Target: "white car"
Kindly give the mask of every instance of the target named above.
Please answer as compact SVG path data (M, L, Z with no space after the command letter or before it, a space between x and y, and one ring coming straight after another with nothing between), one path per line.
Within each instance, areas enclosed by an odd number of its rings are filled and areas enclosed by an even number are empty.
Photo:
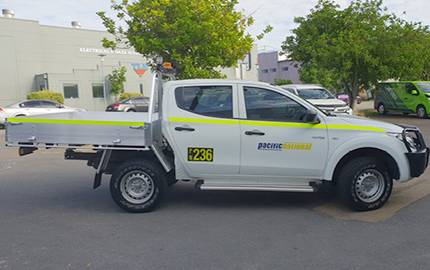
M300 85L285 85L280 87L306 100L314 105L320 109L328 113L339 114L345 114L352 115L352 109L343 101L338 99L326 89L317 85L313 85L304 84Z
M404 182L423 174L428 165L429 151L421 132L416 128L406 127L357 117L325 114L303 99L283 89L259 82L219 80L188 80L163 82L155 76L148 112L138 113L76 112L42 116L8 119L5 145L19 147L21 155L30 154L37 148L67 147L65 158L71 160L88 160L87 165L97 169L92 188L100 187L103 173L112 174L110 185L111 196L121 208L131 212L147 212L155 208L162 198L169 185L174 185L178 180L193 181L200 190L313 192L323 185L333 185L346 203L356 210L372 210L382 207L390 197L394 181Z
M85 111L84 109L68 107L56 102L47 100L25 100L20 102L10 105L6 107L0 107L0 124L4 124L6 118L7 118L36 115L45 114L57 113L64 112L68 112Z

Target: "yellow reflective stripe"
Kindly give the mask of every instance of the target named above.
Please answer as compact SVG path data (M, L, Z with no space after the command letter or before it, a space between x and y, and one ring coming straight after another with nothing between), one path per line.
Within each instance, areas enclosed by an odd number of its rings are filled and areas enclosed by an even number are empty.
M96 125L119 126L136 126L143 127L145 123L141 122L136 122L114 121L92 120L79 120L57 119L53 119L31 118L9 118L8 117L7 122L20 123L30 123L51 124L55 124L78 125Z
M381 132L385 132L385 130L381 128L368 126L359 126L347 125L329 124L330 125L326 125L328 129L334 129L349 130L366 131Z
M327 124L329 125L321 124L298 123L292 122L281 122L261 121L247 120L225 119L213 119L191 118L184 118L170 117L168 122L192 123L215 124L240 124L250 126L266 126L279 127L302 128L332 129L345 130L365 131L380 132L385 132L385 130L381 128L368 126L340 125L338 124Z
M231 119L212 119L192 118L182 118L174 117L170 117L168 118L169 122L189 123L195 123L214 124L240 124L240 122L239 120Z

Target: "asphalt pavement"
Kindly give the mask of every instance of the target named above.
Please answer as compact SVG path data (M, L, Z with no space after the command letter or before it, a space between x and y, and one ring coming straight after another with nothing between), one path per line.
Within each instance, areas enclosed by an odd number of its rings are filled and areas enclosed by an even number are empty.
M430 269L430 236L429 232L430 216L430 176L429 172L413 182L398 186L392 199L380 212L354 213L344 208L332 196L322 193L311 194L250 192L212 192L195 190L192 184L179 183L170 190L166 201L155 212L144 214L131 214L123 212L111 200L108 188L108 176L104 179L102 187L96 190L91 189L94 171L80 161L64 161L62 152L57 150L44 150L25 157L18 157L15 150L1 147L0 155L0 269L185 269L370 269ZM419 126L430 144L430 120L421 120L411 116L375 117L380 120ZM0 144L3 145L4 132L0 131Z

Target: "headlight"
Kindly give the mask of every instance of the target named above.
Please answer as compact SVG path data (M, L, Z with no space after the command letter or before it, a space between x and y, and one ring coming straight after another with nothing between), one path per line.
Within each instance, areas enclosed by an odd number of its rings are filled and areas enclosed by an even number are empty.
M412 152L417 152L419 147L420 146L416 143L415 139L414 139L410 136L406 136L406 141L410 148Z
M405 129L402 133L398 133L388 132L387 134L398 139L404 143L409 152L413 152L414 153L419 151L426 147L425 146L425 145L421 134L418 129Z

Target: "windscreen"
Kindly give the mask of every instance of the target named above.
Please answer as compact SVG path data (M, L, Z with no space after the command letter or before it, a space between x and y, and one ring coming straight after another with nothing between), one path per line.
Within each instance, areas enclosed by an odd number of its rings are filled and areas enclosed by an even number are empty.
M418 82L420 83L416 83L416 84L420 89L426 93L430 93L430 82Z
M312 88L314 89L308 88L310 89L298 89L298 94L301 98L306 99L333 99L334 97L330 92L325 89L321 88Z

